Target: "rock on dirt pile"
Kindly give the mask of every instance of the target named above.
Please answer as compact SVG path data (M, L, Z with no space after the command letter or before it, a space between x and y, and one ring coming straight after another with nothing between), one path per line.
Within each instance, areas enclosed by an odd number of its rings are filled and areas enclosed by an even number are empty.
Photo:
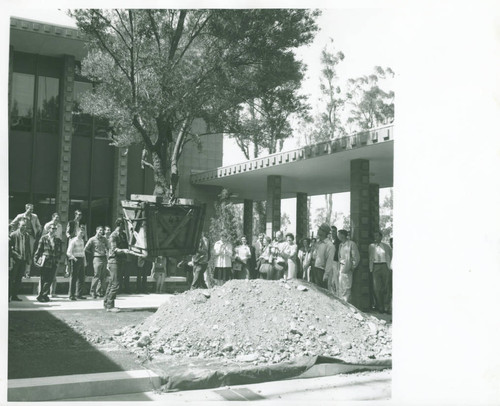
M304 281L230 280L226 284L207 290L195 290L172 296L155 313L138 326L130 326L116 333L116 339L140 356L155 360L171 357L223 358L260 364L283 362L299 356L316 355L331 356L352 362L389 358L391 354L391 326L384 321L363 313L324 290Z

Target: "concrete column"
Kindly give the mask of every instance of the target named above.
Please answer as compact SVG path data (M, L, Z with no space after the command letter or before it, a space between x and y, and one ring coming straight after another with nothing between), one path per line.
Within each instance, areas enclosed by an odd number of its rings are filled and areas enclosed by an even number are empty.
M271 175L267 177L267 193L266 216L266 234L272 238L277 231L280 230L281 222L281 177L276 175Z
M371 242L373 239L373 234L375 231L379 231L380 227L380 216L379 193L379 184L370 183L369 188L370 201L369 205L370 215L369 213L370 221L370 233L369 237Z
M369 213L370 222L369 241L372 242L373 240L373 234L375 231L379 231L380 225L379 199L379 184L370 183L369 188L369 205L370 215ZM373 291L373 281L370 274L369 276L370 298L370 305L372 308L375 304L375 299Z
M296 243L299 244L301 240L309 235L309 224L308 201L308 197L307 193L297 193L296 198Z
M371 240L370 235L370 195L369 172L369 161L364 159L357 159L351 161L350 185L351 189L350 194L351 238L357 245L359 249L361 259L358 267L354 273L351 295L352 304L362 310L368 310L370 304L369 281L368 252L368 247Z
M9 48L9 57L8 88L8 133L10 133L10 126L11 118L10 120L11 112L11 102L12 92L13 70L14 48L12 45Z
M249 199L245 199L243 205L244 203L243 212L243 234L247 237L247 241L250 246L252 244L253 234L253 200Z
M59 213L61 222L64 228L69 220L70 190L71 158L72 138L73 132L72 117L74 86L75 60L73 56L64 55L63 68L61 103L60 110L60 126L58 176L56 190L56 211Z
M117 218L122 216L121 201L127 199L127 153L126 148L115 148L114 165L113 199L112 214L112 228L114 228L114 223Z

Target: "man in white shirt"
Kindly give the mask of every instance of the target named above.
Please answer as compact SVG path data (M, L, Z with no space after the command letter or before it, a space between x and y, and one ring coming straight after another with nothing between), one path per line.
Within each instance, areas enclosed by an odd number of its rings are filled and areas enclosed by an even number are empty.
M288 245L284 238L283 232L280 230L275 233L275 239L271 245L271 251L273 255L273 269L271 279L278 280L282 278L287 272L287 263L284 258L283 253Z
M353 273L359 265L360 260L360 256L358 248L354 241L348 239L348 234L346 230L338 230L338 237L341 242L339 246L339 296L348 303L350 300L353 277Z
M44 226L43 230L43 234L48 234L51 225L54 224L56 225L56 229L55 236L60 239L62 240L63 236L63 228L61 223L60 222L60 217L58 213L54 213L53 212L51 221L47 222Z
M311 281L321 287L327 289L327 284L325 278L325 274L328 277L333 271L335 251L335 248L331 240L327 238L330 232L330 225L324 223L319 226L317 234L318 239L313 249L314 250L313 255L314 259L310 270Z
M67 252L70 274L69 291L68 295L70 300L83 299L87 299L83 294L83 289L85 281L85 269L86 265L85 248L84 235L85 237L85 230L83 226L78 228L76 236L69 241Z
M392 251L389 245L381 242L382 237L381 233L378 231L374 233L374 243L370 244L369 249L369 267L373 280L373 287L376 300L377 310L382 313L390 313L390 298L389 275L392 259Z
M249 262L251 258L251 253L249 245L248 247L246 236L242 236L240 239L241 244L237 246L234 250L233 272L235 279L250 279L249 266Z

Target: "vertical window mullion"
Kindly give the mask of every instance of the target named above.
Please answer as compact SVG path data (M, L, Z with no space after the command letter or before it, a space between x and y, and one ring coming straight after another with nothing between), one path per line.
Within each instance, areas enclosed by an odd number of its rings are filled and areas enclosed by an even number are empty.
M32 118L33 122L32 127L32 151L31 160L30 183L30 187L29 198L32 203L34 195L33 192L34 186L33 184L35 167L36 145L36 140L38 113L38 94L39 72L39 56L35 54L35 72L34 91L33 110L33 114Z

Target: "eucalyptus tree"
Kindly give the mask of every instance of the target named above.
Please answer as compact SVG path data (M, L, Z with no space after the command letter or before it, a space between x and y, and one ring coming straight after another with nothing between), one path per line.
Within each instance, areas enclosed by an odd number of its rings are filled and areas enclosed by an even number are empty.
M383 84L393 78L395 75L391 68L383 68L377 65L371 74L362 76L348 80L347 101L350 107L347 123L353 126L353 130L365 130L394 121L394 90L385 90Z

